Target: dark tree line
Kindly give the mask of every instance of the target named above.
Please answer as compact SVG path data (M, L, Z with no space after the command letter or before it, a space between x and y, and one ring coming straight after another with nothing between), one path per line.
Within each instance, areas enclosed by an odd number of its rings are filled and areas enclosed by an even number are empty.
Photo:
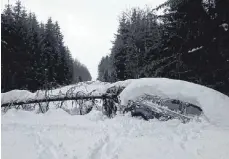
M119 21L119 26L110 54L102 59L99 65L99 74L98 79L105 81L114 81L139 78L144 77L164 77L189 81L207 86L229 95L229 25L229 0L169 0L155 9L143 9L135 8L122 14ZM155 11L161 9L165 10L163 15L156 15Z
M79 81L75 78L81 78L81 80L91 80L90 74L86 67L73 59L67 46L64 45L63 36L60 30L60 26L57 22L53 22L51 18L44 24L38 22L35 13L28 13L24 7L22 6L20 1L17 1L15 5L7 5L1 15L1 43L2 47L1 54L1 81L2 79L1 87L2 93L14 89L27 89L32 91L49 87L55 87L61 85L65 85Z
M90 81L92 78L89 71L88 70L86 66L82 64L76 59L73 62L73 77L72 82L75 83L85 81Z

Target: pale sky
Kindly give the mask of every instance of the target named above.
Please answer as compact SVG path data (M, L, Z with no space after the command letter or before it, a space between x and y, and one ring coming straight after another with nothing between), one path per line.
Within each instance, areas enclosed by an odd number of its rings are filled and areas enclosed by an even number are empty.
M102 57L110 53L112 45L111 41L115 40L114 39L114 35L117 31L118 27L118 16L120 16L121 12L133 7L139 7L143 8L147 5L153 7L155 7L164 2L166 0L21 0L23 6L25 6L28 11L32 11L36 14L39 21L46 22L48 17L52 17L53 21L58 21L62 31L64 38L65 43L69 48L73 57L78 59L82 63L88 67L94 81L97 77L98 65ZM1 7L9 2L7 0L1 0ZM11 4L14 4L16 0L9 0Z

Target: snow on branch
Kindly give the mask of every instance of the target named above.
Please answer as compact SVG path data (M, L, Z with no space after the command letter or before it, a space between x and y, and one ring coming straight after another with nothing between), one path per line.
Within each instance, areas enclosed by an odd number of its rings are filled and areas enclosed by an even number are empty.
M8 92L3 94L2 99L1 107L6 111L12 107L12 106L18 109L21 107L25 110L34 110L35 106L39 106L39 112L45 113L49 110L50 104L52 105L56 105L56 108L61 108L66 109L63 106L64 102L68 101L72 101L72 108L74 104L74 107L78 106L80 116L81 115L86 114L92 110L93 106L95 106L97 101L98 100L102 101L104 110L104 112L107 116L111 117L111 115L116 113L116 106L119 102L118 97L119 90L124 88L118 87L115 88L116 91L111 91L113 87L109 89L109 87L104 93L100 94L94 94L92 93L96 90L92 90L90 93L86 88L87 92L80 90L78 86L69 87L65 94L60 89L59 93L53 92L53 90L46 90L41 92L33 93L23 90L16 90ZM9 96L13 96L18 98L6 98ZM88 107L88 102L90 103Z
M228 31L228 24L226 23L224 23L219 26L222 27L223 27L225 31Z
M192 53L199 50L203 48L203 46L199 46L201 47L197 47L192 49L188 51L188 53Z

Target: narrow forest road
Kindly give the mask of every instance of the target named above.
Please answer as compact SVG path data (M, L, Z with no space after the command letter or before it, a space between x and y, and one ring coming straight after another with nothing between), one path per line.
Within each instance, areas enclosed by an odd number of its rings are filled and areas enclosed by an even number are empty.
M19 111L12 109L2 116L2 158L7 159L23 158L24 159L115 159L142 158L147 159L154 158L173 159L185 158L190 159L197 158L215 159L217 158L226 159L229 154L228 150L229 144L229 130L217 127L204 122L200 123L192 122L187 124L183 124L176 120L165 122L161 122L154 120L148 122L126 116L118 116L112 119L107 118L97 111L93 111L87 115L83 116L71 116L62 110L51 110L45 114L34 114L33 112Z

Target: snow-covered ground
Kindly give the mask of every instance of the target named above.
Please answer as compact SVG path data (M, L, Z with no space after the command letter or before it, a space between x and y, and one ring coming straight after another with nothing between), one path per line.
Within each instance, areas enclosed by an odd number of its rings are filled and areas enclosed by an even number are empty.
M229 155L229 97L209 88L184 81L161 78L144 78L144 79L120 81L112 84L97 81L93 82L81 83L64 87L49 91L49 95L53 96L67 93L71 88L75 87L74 92L90 93L94 95L104 94L108 89L114 86L126 87L120 94L121 104L125 106L129 100L133 100L138 97L145 94L156 95L165 98L177 99L194 104L201 107L208 120L198 121L192 121L186 124L182 124L179 120L172 120L164 122L156 120L145 121L125 115L120 114L111 119L103 115L101 111L95 107L89 114L83 115L69 115L75 113L67 112L62 109L50 108L48 112L37 114L37 111L26 111L13 109L9 109L6 113L2 113L2 131L2 158L7 159L23 158L24 159L109 159L133 159L137 158L148 159L154 158L167 159L178 159L182 158L193 159L227 159ZM14 90L9 92L0 94L2 103L18 100L24 101L25 100L44 97L44 91L39 91L34 93L24 90ZM66 102L67 106L71 107L71 103ZM85 103L86 106L91 103Z
M88 114L83 116L72 116L68 114L61 109L51 110L44 114L36 114L32 112L12 109L2 116L2 159L14 159L18 158L29 159L136 159L150 159L154 158L167 159L227 159L229 155L229 129L215 126L205 122L191 122L187 124L183 124L177 120L173 120L165 122L161 122L157 120L145 121L134 118L127 115L125 116L119 115L112 119L109 119L100 112L94 110Z

